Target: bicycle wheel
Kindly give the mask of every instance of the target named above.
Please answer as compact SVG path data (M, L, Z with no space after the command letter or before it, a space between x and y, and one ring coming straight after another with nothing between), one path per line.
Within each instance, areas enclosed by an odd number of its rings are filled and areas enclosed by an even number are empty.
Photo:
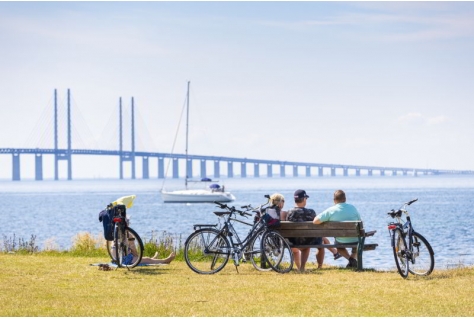
M409 268L408 264L408 260L406 257L406 252L407 248L406 244L405 239L401 230L398 228L393 231L392 244L395 262L399 273L405 279L408 275Z
M432 272L434 268L434 253L432 248L428 241L421 235L417 232L413 232L413 236L412 259L409 269L410 273L415 275L426 276Z
M186 240L184 251L185 260L188 266L195 272L199 274L213 274L218 272L224 268L228 261L230 256L231 250L230 244L227 238L214 229L200 229L191 234Z
M263 235L263 232L259 232L258 234L249 245L244 253L245 259L250 260L255 269L262 271L268 271L272 270L269 264L263 256L261 252L262 252L261 247L261 243Z
M127 257L128 256L132 255L132 260L127 263L123 262L125 266L131 268L135 267L140 264L141 261L143 256L144 246L142 240L136 231L131 228L127 227L126 230L128 247L127 251L128 251Z
M276 231L268 231L263 234L261 245L261 250L264 257L274 271L281 273L286 273L292 270L293 264L294 259L292 251L287 241Z

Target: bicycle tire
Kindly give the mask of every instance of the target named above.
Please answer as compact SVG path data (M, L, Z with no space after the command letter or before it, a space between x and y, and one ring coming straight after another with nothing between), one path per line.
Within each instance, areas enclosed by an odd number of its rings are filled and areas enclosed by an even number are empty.
M270 230L271 231L266 231L263 235L261 243L261 249L264 257L269 264L270 267L275 271L279 273L287 273L291 271L293 267L294 257L291 249L287 241L276 231Z
M406 257L406 253L407 247L405 239L402 230L398 228L393 230L392 240L392 244L394 256L395 261L397 269L402 278L407 278L409 271L409 267L408 260Z
M250 260L253 266L256 270L263 271L271 271L272 269L262 254L261 243L264 231L260 231L256 237L252 241L249 245L244 253L245 258Z
M185 240L184 254L186 263L190 269L199 274L213 274L222 270L226 265L230 257L231 250L232 250L228 239L215 229L206 228L195 231Z
M132 263L125 265L129 268L133 268L139 265L142 259L144 250L144 245L141 238L136 231L131 228L127 227L126 230L127 237L129 245L129 254L130 252L133 254L133 258ZM131 238L135 238L135 243L134 247L130 247L130 242Z
M434 253L432 248L428 241L420 234L416 232L413 232L413 237L412 260L410 264L409 270L412 274L420 276L425 276L429 275L433 271L435 262L434 259Z

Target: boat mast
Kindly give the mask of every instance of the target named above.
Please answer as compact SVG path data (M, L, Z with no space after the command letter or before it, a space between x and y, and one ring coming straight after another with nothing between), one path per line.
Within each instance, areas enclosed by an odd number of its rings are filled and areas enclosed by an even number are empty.
M187 106L186 123L186 143L185 147L186 169L185 187L187 190L189 174L188 152L188 142L189 122L189 95L190 85L190 81L188 81L187 88L187 99L186 97L187 102Z

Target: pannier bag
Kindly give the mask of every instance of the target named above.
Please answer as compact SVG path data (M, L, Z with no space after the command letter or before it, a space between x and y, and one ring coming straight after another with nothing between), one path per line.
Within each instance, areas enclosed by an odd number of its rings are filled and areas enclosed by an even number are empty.
M105 240L112 241L114 238L114 225L113 220L114 216L116 216L122 212L122 216L126 219L126 209L125 205L116 205L116 206L104 210L99 213L99 221L103 223L104 232L104 236Z

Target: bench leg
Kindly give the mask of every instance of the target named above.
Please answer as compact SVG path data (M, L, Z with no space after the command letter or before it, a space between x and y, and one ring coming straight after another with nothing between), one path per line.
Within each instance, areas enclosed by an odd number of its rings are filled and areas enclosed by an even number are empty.
M363 269L363 258L362 258L364 247L365 237L361 237L363 238L359 238L358 248L357 255L357 269L358 271L362 271Z

